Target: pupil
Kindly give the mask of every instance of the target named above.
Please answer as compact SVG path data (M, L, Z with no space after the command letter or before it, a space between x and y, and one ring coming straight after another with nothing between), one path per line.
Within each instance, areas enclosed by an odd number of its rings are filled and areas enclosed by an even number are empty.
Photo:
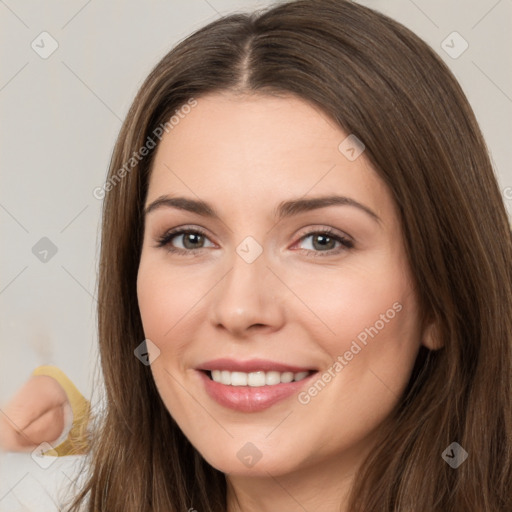
M330 249L333 241L335 241L331 238L325 235L317 235L314 239L314 244L315 248L318 248L315 244L316 241L319 241L320 245L319 247L325 249L326 247Z
M203 236L198 234L193 233L189 233L188 235L184 237L184 246L188 248L195 248L194 241L197 245L201 240Z

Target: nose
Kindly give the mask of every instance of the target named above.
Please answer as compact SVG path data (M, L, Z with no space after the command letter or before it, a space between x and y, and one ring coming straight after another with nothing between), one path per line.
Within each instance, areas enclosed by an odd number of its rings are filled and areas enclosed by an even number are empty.
M285 321L285 293L283 286L268 267L264 251L255 261L249 263L235 253L232 259L232 268L215 288L211 298L210 317L212 323L216 329L224 329L237 338L247 338L256 332L269 333L280 329Z

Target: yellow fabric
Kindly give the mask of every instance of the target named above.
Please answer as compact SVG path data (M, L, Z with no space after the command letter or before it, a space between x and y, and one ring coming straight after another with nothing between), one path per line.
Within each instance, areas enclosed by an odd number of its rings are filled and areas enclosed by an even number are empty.
M90 403L78 390L68 377L58 367L47 365L36 368L31 375L42 375L49 376L55 379L65 391L73 413L73 423L66 439L61 443L52 449L43 453L43 455L57 456L76 455L84 454L88 452L88 446L87 429L90 418Z

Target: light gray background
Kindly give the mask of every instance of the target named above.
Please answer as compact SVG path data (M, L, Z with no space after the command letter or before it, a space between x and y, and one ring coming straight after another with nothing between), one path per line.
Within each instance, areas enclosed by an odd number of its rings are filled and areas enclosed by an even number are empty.
M96 273L101 202L93 197L92 191L104 181L113 145L122 121L137 90L150 70L177 41L222 14L265 6L276 2L220 0L113 1L85 0L43 2L0 0L0 48L2 65L0 72L0 225L2 237L0 260L0 409L39 364L54 363L64 370L87 397L91 395L96 357ZM512 71L510 52L512 45L512 0L475 0L463 2L452 0L360 0L362 4L372 7L403 23L430 44L451 67L471 102L487 141L507 206L512 210L511 130L512 108ZM62 478L62 461L43 471L28 455L4 455L0 460L0 510L49 510L48 505L34 505L29 490L43 487L52 488L59 473ZM43 236L51 239L58 252L45 263L39 260L31 250ZM470 46L457 58L452 58L441 46L444 40L459 50L460 40L447 38L455 30ZM31 46L33 40L43 52L50 48L49 36L39 36L45 30L58 44L57 50L44 60Z

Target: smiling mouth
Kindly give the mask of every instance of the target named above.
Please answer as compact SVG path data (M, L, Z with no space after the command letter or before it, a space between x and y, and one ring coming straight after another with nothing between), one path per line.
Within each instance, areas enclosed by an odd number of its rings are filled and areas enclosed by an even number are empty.
M256 387L273 386L281 384L287 384L293 382L299 382L317 372L313 370L297 372L284 371L286 372L272 371L262 371L246 372L222 370L204 370L204 373L214 382L228 386L239 387L243 386Z

